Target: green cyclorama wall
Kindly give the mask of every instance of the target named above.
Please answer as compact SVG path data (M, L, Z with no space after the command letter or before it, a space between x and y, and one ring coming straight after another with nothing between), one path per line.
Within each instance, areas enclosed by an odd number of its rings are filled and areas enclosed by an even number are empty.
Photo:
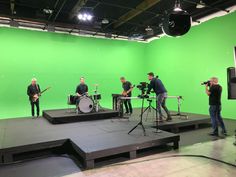
M6 118L30 116L30 108L28 98L26 94L26 89L30 82L32 77L36 77L42 89L48 86L52 87L49 91L44 94L40 100L41 104L41 110L59 108L67 108L67 95L74 94L76 87L79 82L80 76L84 76L89 87L90 94L92 94L94 89L93 84L99 84L99 90L102 95L101 105L105 107L111 107L111 93L121 93L122 89L119 80L120 76L127 76L128 79L134 82L139 82L139 77L142 73L143 63L145 44L133 42L103 39L87 38L69 35L9 28L0 28L0 83L0 118ZM138 94L136 89L134 94Z
M159 40L154 41L148 44L147 53L149 60L149 64L146 71L153 71L157 73L163 81L168 89L169 95L182 95L184 99L182 106L182 111L207 114L208 112L208 99L205 93L204 86L199 85L201 82L206 80L212 76L216 76L219 77L219 81L223 88L222 102L223 106L223 117L236 119L236 100L231 101L227 99L227 83L226 68L234 66L233 46L236 46L236 12L222 17L213 19L198 26L193 27L187 35L177 38L164 37ZM176 109L176 101L168 99L168 104L170 109Z
M147 44L127 41L121 41L104 39L86 38L62 34L51 33L9 28L0 28L0 96L0 118L22 117L30 115L30 109L28 99L26 95L26 88L32 77L37 77L42 89L48 86L53 87L41 99L41 110L67 107L66 103L68 94L73 94L81 76L85 76L90 89L90 94L94 91L93 84L97 83L100 84L99 90L103 97L101 102L104 107L111 107L111 93L120 93L121 89L121 85L119 81L119 76L125 76L135 84L141 81L147 81L146 73L152 71L158 74L165 84L170 95L181 95L185 98L182 106L182 110L188 112L208 114L208 99L204 92L204 87L200 85L200 82L206 80L212 76L218 76L223 87L223 116L229 118L236 118L236 101L227 101L226 68L234 65L233 58L233 48L236 44L236 12L226 16L214 19L192 28L189 33L184 36L177 38L164 37L160 39ZM171 110L176 110L176 100L170 98L167 102L168 106ZM139 95L139 90L135 88L133 96ZM134 101L134 106L140 106L140 101Z

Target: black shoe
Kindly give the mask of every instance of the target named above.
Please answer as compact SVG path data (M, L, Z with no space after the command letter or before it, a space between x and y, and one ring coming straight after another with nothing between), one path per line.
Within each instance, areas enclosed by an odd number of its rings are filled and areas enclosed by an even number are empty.
M222 131L221 134L225 136L227 136L228 135L226 131Z
M169 117L165 120L168 121L172 121L172 119L173 118Z
M162 123L164 122L162 118L160 119L158 119L157 122Z
M212 132L208 134L211 136L219 136L219 134L217 133Z
M125 114L129 114L129 112L125 112Z

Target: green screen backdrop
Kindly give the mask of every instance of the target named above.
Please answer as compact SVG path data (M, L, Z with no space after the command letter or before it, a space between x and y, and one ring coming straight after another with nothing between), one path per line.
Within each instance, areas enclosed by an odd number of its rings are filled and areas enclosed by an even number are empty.
M89 87L90 94L92 94L94 89L94 84L99 84L99 90L102 95L101 105L105 107L111 107L111 93L121 93L122 90L119 78L126 75L128 79L134 82L138 81L141 75L140 70L142 69L144 60L145 44L132 42L81 37L64 34L60 34L8 28L0 28L0 44L1 52L0 81L1 85L0 90L0 117L3 118L13 117L30 116L30 108L28 99L26 93L26 89L30 82L32 77L36 77L42 89L48 86L52 88L41 97L41 110L59 108L67 108L67 95L75 93L76 86L78 85L80 77L84 76Z
M236 46L236 12L226 16L214 19L192 28L189 33L182 37L176 38L165 37L147 44L128 41L123 41L81 37L63 34L0 27L0 56L1 60L0 69L0 118L9 118L30 116L30 108L26 91L32 77L36 77L42 89L48 86L52 87L49 91L44 94L41 99L41 110L61 108L67 108L67 95L74 94L77 85L79 81L80 76L84 76L89 87L89 92L92 94L94 89L93 84L99 84L99 90L102 95L101 105L105 107L111 107L111 93L121 93L121 85L119 81L120 76L125 76L136 85L141 81L147 81L146 75L148 71L152 71L158 74L165 84L170 95L182 95L185 99L182 105L182 110L188 112L208 114L208 99L204 92L204 87L199 84L212 76L218 76L223 87L223 116L229 118L236 118L236 101L231 101L227 100L226 68L234 66L233 57L233 47ZM168 99L168 105L171 110L175 110L177 105L176 100ZM139 95L139 90L135 89L133 96ZM139 106L140 101L134 101L134 106Z

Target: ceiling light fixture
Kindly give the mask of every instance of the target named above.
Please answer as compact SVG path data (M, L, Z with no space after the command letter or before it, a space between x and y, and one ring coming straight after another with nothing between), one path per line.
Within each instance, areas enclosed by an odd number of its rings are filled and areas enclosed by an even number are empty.
M93 17L91 14L87 13L79 13L77 16L80 21L91 21Z
M179 11L183 11L181 7L180 0L176 0L175 3L174 11L179 12Z
M197 5L196 8L199 9L207 7L206 6L206 4L201 0L200 1Z
M102 24L108 24L109 22L109 20L105 18L102 20Z

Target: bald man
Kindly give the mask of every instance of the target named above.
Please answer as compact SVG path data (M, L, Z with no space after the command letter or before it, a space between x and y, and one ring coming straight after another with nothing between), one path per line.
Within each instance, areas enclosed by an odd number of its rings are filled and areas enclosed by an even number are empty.
M211 119L213 132L212 131L209 135L213 136L217 136L219 135L218 128L218 123L223 131L221 132L223 135L227 135L226 129L221 115L221 99L222 87L219 85L217 77L212 77L210 80L210 85L206 84L206 88L205 91L206 93L209 97L209 111Z
M40 113L39 101L40 91L41 93L40 87L37 83L37 79L35 78L34 77L31 81L31 83L28 87L27 90L27 94L29 97L30 102L31 106L31 114L34 119L35 113L35 107L36 105L37 117L39 117Z

